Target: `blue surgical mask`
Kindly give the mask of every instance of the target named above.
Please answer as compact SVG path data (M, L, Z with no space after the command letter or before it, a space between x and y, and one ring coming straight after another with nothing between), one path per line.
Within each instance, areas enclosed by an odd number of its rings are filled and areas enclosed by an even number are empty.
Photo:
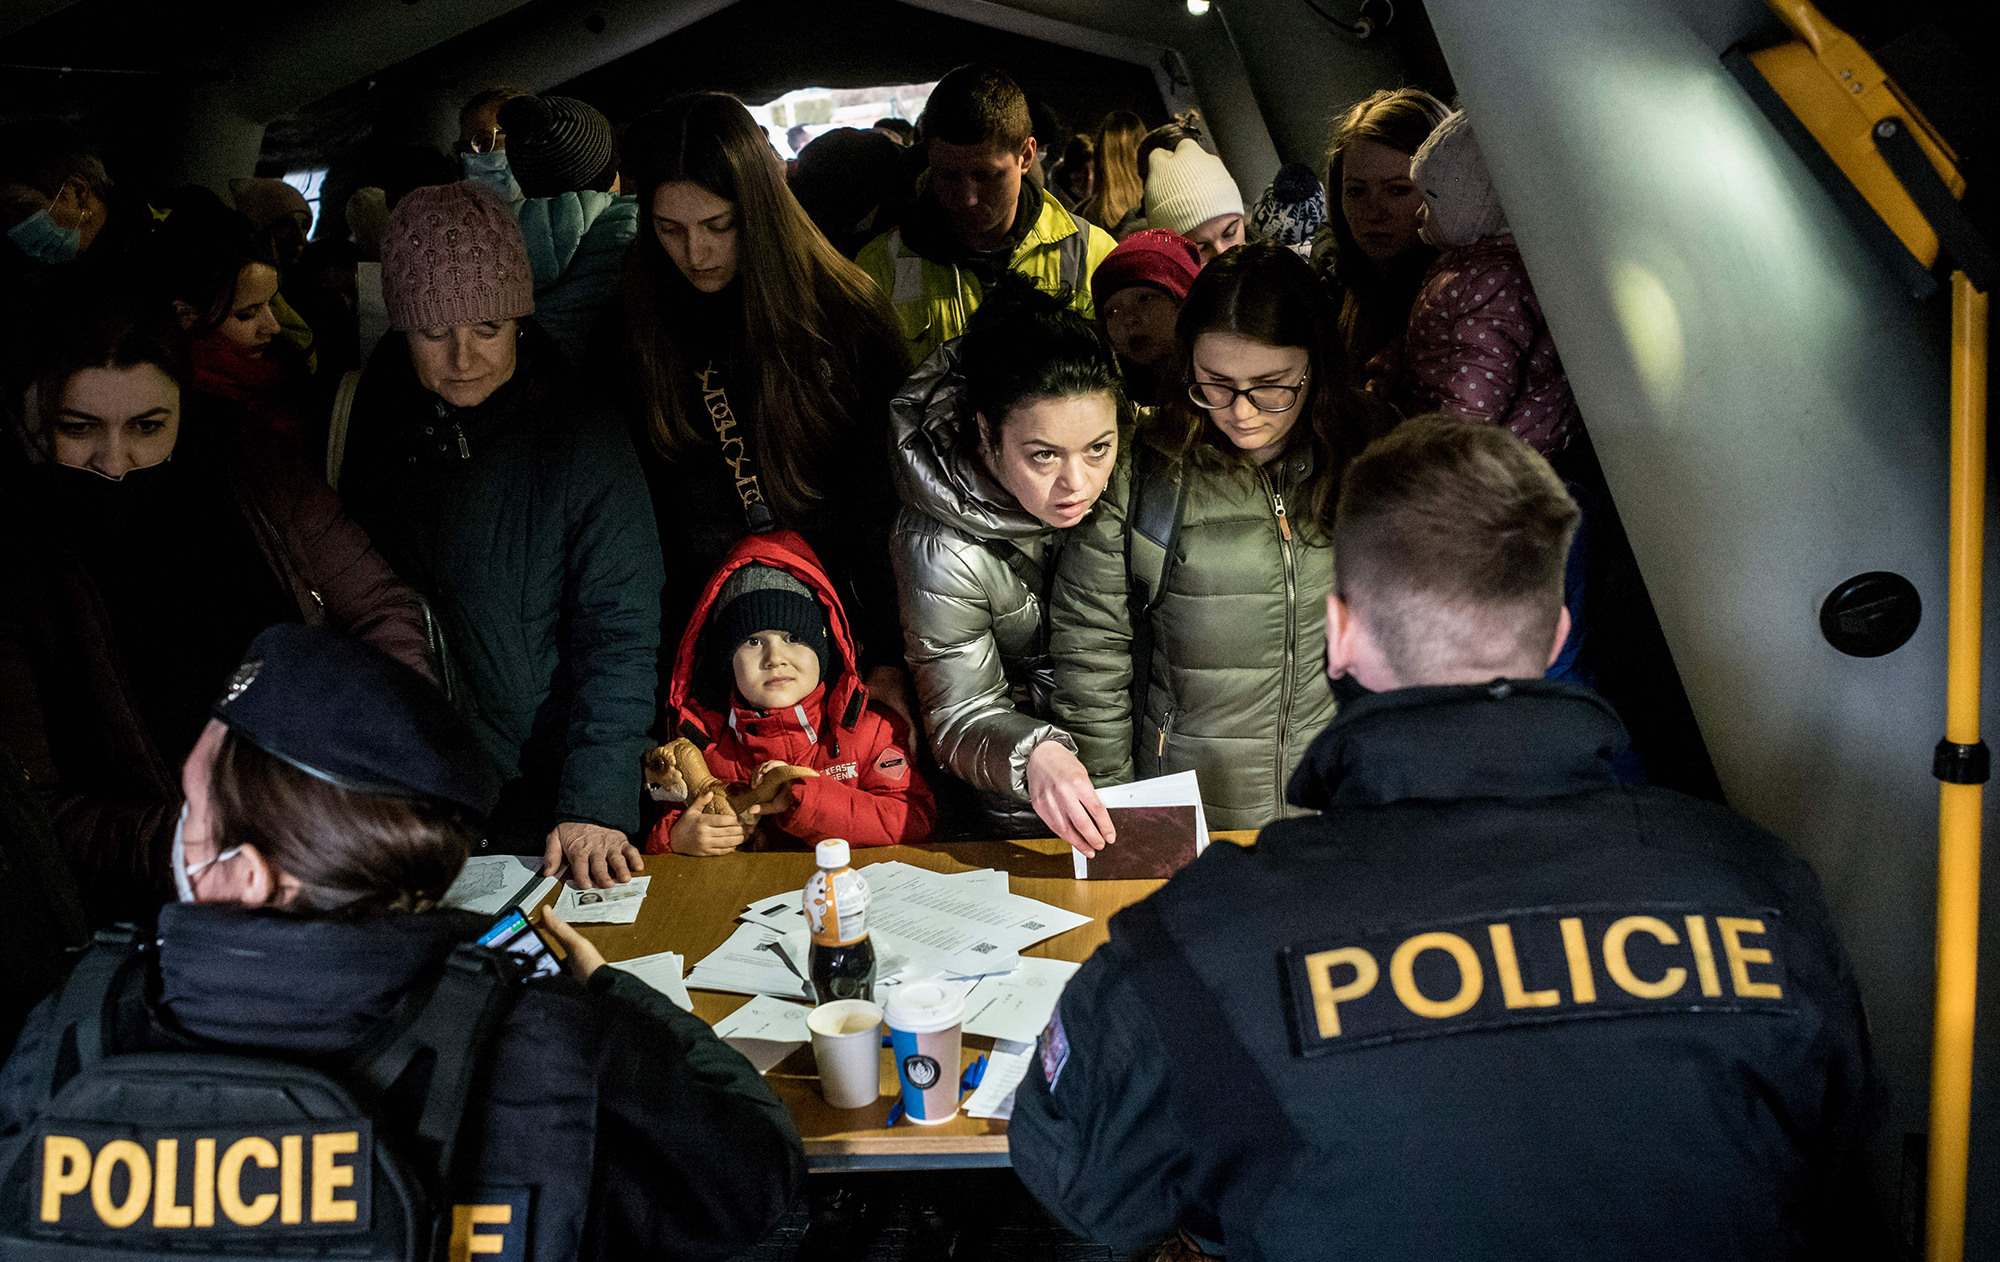
M37 211L8 231L8 237L29 258L44 264L55 265L73 261L81 253L81 235L79 226L66 228L56 223L47 209Z
M524 196L513 176L504 149L487 153L463 153L459 155L464 175L467 180L487 185L509 202L522 200Z

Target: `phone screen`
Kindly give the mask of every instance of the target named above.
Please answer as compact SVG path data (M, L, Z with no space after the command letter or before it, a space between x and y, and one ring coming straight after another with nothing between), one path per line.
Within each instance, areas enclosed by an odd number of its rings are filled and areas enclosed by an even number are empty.
M560 974L562 966L519 908L512 908L477 940L478 944L491 947L523 959L529 965L528 976L533 977L552 977Z

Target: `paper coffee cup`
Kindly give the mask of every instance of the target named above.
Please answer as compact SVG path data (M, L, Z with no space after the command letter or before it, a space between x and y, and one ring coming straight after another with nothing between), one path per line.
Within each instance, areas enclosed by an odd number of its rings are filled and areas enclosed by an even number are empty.
M939 982L907 982L890 995L884 1019L889 1026L905 1115L912 1121L925 1125L943 1123L956 1114L959 1105L961 1044L964 1000L958 989Z
M850 999L830 1002L815 1007L807 1016L823 1096L832 1107L843 1109L864 1107L874 1104L879 1095L880 1030L884 1010L868 1000Z

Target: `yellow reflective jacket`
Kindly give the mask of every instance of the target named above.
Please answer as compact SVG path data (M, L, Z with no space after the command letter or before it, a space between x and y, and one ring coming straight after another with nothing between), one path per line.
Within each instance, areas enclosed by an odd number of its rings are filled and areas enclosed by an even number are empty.
M962 334L984 291L980 281L956 265L935 263L906 248L899 228L877 237L865 246L855 260L889 298L910 347L911 361L920 364L945 342ZM1089 319L1096 316L1089 283L1095 268L1115 246L1113 237L1064 208L1052 194L1043 189L1041 210L1034 225L1013 254L1008 266L1050 291L1067 284L1072 292L1071 307Z

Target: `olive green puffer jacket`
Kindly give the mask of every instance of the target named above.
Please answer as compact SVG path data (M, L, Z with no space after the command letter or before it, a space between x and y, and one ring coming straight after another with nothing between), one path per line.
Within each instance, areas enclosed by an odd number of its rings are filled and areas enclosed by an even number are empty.
M1286 814L1285 786L1308 745L1333 717L1335 706L1324 676L1326 598L1333 586L1331 554L1323 538L1305 523L1307 491L1315 463L1309 444L1302 443L1262 470L1203 446L1188 458L1186 499L1173 566L1152 616L1154 646L1146 704L1135 744L1131 712L1132 626L1128 609L1125 534L1131 475L1122 467L1091 517L1069 533L1052 602L1056 720L1073 735L1086 767L1100 786L1195 769L1210 829L1254 829ZM1144 456L1149 463L1173 460L1156 448Z
M963 383L956 371L956 342L932 354L891 403L890 460L902 507L893 529L890 544L908 663L915 679L932 753L940 766L981 793L981 832L1006 836L1044 836L1048 831L1028 804L1024 772L1034 746L1051 739L1076 747L1050 720L1051 679L1043 598L1060 533L1029 513L991 476L976 453L961 449L957 436Z

